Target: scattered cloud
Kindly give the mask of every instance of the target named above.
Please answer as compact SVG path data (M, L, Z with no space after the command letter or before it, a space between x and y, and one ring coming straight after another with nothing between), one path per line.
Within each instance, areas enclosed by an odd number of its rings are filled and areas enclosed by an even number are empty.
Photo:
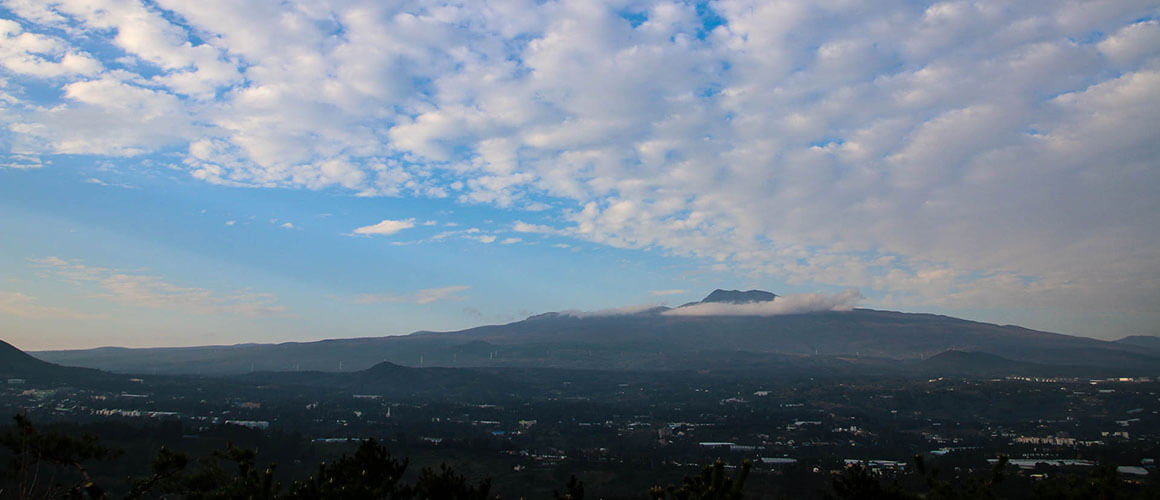
M385 219L376 224L356 228L352 234L367 235L391 235L415 226L414 222L414 218L403 220L397 220Z
M851 288L837 294L794 294L778 296L775 300L740 304L722 303L701 303L670 309L662 314L673 316L769 316L828 311L850 311L856 303L864 298L859 290Z
M236 220L229 220L225 222L226 227L227 226L233 226L236 224Z
M66 260L52 256L30 260L35 265L51 276L64 280L82 288L94 286L99 290L93 297L109 300L127 306L172 310L198 314L235 314L245 316L266 316L285 312L286 308L277 304L277 299L272 294L241 291L223 295L208 289L185 287L172 284L154 276L126 272L114 269L89 266L78 260Z
M284 229L294 229L295 226L290 222L286 222L280 225L280 227Z
M0 291L0 315L12 316L35 319L93 319L95 315L64 308L39 304L36 298L20 292Z
M522 240L521 238L515 237L509 237L501 241L501 244L505 245L509 245L521 242Z
M412 293L392 295L388 294L362 294L355 296L354 302L360 304L393 303L408 303L424 305L440 301L464 300L464 297L458 294L472 287L464 285L457 285L438 288L422 289Z
M905 302L967 308L1019 303L1058 309L1081 308L1151 313L1160 291L1160 238L1153 215L1159 212L1156 129L1160 129L1160 25L1150 2L1071 3L978 1L931 4L892 0L859 6L843 2L722 0L705 5L644 1L627 16L622 5L594 2L534 4L514 15L488 3L433 9L409 1L388 5L366 0L307 7L295 1L251 5L95 0L87 2L8 2L0 25L0 68L16 77L0 88L7 156L0 168L38 168L53 153L121 157L179 151L183 169L196 178L221 185L345 190L359 196L436 198L522 210L558 227L519 221L511 229L707 260L717 269L775 277L790 283L861 287ZM389 236L416 223L386 220L353 233Z
M681 289L668 289L664 290L653 290L649 292L651 295L658 296L663 296L678 295L687 293L687 290Z
M517 221L512 225L512 230L522 233L533 233L551 235L561 235L567 232L550 226L528 223L521 221Z
M93 177L85 180L86 184L87 183L93 184L105 187L117 187L127 189L135 189L136 187L128 184L116 183L109 183L97 178Z
M0 169L26 170L31 169L36 169L44 167L48 162L44 161L38 156L31 155L9 154L0 159Z

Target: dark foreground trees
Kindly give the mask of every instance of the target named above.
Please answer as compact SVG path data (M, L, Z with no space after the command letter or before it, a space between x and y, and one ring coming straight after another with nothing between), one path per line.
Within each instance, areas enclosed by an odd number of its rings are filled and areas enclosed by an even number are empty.
M409 462L392 457L386 447L373 439L362 441L355 452L330 463L322 463L315 474L284 486L275 481L274 466L258 467L256 451L231 445L196 460L163 447L154 458L149 475L131 480L126 499L172 497L193 500L203 499L294 500L357 499L409 500L414 499L483 500L493 498L490 478L474 483L445 464L438 469L423 467L413 483L403 480ZM0 483L0 498L28 499L57 498L105 499L106 491L90 479L85 464L115 457L116 453L98 444L96 437L88 434L75 438L60 433L38 429L24 416L16 416L15 426L0 437L0 444L9 450L11 457ZM583 483L573 477L567 486L564 498L583 499Z
M373 439L361 442L356 450L333 461L321 463L313 474L281 485L276 479L275 465L260 466L256 450L229 445L198 459L163 447L158 450L148 470L131 479L122 490L126 499L161 498L201 499L300 500L346 499L422 500L430 499L475 500L495 499L490 478L473 481L444 464L437 469L425 467L416 474L407 475L408 460L394 458L383 444ZM81 499L109 499L108 491L90 477L88 465L117 458L119 453L102 446L92 434L78 437L39 429L22 416L16 416L14 425L0 436L0 452L7 451L8 462L0 478L0 499L76 498ZM941 477L938 470L915 457L916 474L904 477L905 482L886 480L855 464L834 477L827 497L845 499L981 499L1002 497L1006 460L1002 457L990 473L952 482ZM1064 476L1041 481L1017 496L1056 500L1085 499L1160 499L1156 483L1131 485L1118 478L1114 467L1098 467L1088 477ZM753 465L747 460L733 470L719 459L696 474L686 477L680 485L657 486L640 496L654 500L735 500L746 498L744 487ZM551 496L556 500L584 500L584 483L574 476Z
M98 444L96 435L84 434L78 438L51 432L39 432L25 416L17 415L14 419L14 426L0 437L0 444L10 451L7 475L0 484L0 495L15 498L60 498L65 497L86 498L102 498L105 492L91 480L85 463L111 458L114 452Z

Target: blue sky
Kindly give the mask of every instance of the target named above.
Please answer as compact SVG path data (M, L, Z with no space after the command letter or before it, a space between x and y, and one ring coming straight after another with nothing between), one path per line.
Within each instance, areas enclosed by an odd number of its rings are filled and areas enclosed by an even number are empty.
M1160 26L1156 2L741 2L521 2L455 3L154 1L0 1L0 330L4 339L26 349L286 341L452 329L510 321L554 309L592 310L696 300L714 288L763 288L782 294L818 294L820 304L931 312L1103 338L1160 333L1160 199Z

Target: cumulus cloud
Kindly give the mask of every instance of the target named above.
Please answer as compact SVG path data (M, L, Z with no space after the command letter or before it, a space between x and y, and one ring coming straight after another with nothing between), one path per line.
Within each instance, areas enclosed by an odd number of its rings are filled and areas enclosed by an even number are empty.
M405 294L361 294L356 296L354 301L359 304L394 303L408 303L424 305L440 301L464 300L464 297L458 294L472 287L464 285L454 285L445 287L424 289Z
M770 316L829 311L850 311L856 303L864 298L859 290L851 288L837 294L794 294L779 296L775 300L740 304L722 303L699 303L672 309L662 314L672 316Z
M222 185L343 189L355 195L447 198L528 212L513 230L704 259L713 267L771 276L793 283L854 286L913 303L975 308L1019 301L1057 309L1086 308L1151 312L1160 290L1160 234L1151 215L1160 212L1157 125L1160 121L1160 31L1150 2L877 2L859 5L847 2L722 0L705 5L647 1L630 5L567 1L528 5L456 4L433 9L421 2L355 1L323 6L284 2L62 0L53 2L8 2L0 35L0 66L21 78L7 82L0 97L11 150L34 156L56 153L126 156L177 150L194 177Z
M51 276L68 281L81 288L95 286L99 291L92 296L129 306L172 310L200 314L235 314L245 316L266 316L285 312L286 308L278 304L273 294L242 291L224 294L207 289L174 285L156 276L126 272L115 269L89 266L78 260L67 260L52 256L42 258L31 259L32 263Z
M356 228L352 233L362 235L391 235L415 226L415 219L412 218L404 220L397 220L385 219L376 224Z
M11 72L40 78L50 78L66 76L85 76L97 73L102 69L102 65L87 53L71 48L67 42L58 38L25 31L18 23L7 19L0 19L0 65Z

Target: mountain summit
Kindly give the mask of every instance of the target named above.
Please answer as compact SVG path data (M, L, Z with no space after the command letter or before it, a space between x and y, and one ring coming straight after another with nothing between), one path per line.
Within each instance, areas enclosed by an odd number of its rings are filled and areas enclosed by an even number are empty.
M745 291L716 289L699 302L704 303L724 303L739 304L771 301L775 299L777 295L768 291L756 290L751 290Z

